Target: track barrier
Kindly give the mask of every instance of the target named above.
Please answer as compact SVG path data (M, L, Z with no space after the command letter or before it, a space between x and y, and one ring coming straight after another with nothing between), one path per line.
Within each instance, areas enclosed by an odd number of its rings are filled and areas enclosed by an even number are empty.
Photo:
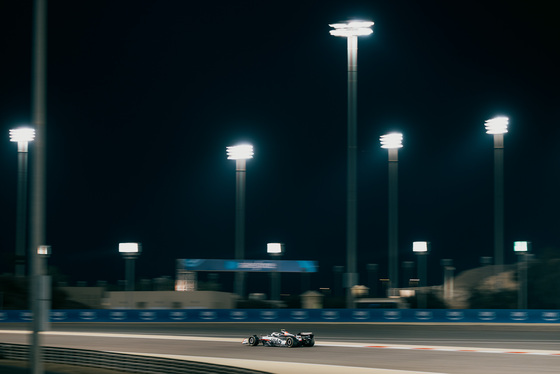
M50 310L50 321L54 323L59 322L308 322L363 322L430 323L560 323L560 310L521 310L499 309L485 310L461 309L167 309L85 310ZM0 311L0 323L29 322L33 319L31 311L11 310Z

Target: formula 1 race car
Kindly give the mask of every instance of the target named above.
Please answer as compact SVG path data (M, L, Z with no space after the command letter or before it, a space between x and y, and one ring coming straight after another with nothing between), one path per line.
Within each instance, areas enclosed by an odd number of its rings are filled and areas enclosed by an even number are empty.
M314 334L311 332L300 332L296 334L290 333L283 329L279 332L273 332L269 335L253 335L248 338L243 339L242 344L247 344L251 346L257 346L260 342L264 346L282 346L290 348L295 347L313 347L315 343Z

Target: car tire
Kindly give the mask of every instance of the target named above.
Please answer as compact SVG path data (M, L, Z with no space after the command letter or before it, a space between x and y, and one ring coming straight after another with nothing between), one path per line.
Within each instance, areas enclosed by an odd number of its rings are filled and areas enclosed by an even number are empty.
M295 341L293 337L288 337L286 340L286 345L289 349L290 348L294 347L295 343Z
M312 338L303 345L306 347L313 347L315 343L315 342L314 338Z
M254 335L248 338L248 342L250 346L257 346L259 342L258 336Z

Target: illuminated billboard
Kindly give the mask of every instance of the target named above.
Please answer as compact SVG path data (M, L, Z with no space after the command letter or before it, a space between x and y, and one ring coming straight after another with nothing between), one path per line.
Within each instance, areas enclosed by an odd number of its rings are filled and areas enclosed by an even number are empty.
M312 261L266 260L233 260L211 259L177 259L177 270L192 271L239 272L237 271L249 272L293 272L297 273L306 272L306 273L317 272L317 265L316 261Z

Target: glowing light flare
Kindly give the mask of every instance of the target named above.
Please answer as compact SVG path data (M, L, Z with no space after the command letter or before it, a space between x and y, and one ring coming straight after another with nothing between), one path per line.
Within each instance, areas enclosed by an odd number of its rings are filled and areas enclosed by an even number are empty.
M119 243L119 252L122 253L140 253L141 251L141 245L138 243L134 243L130 242L128 243Z
M418 253L427 253L428 251L428 242L424 241L417 241L413 242L413 252Z
M514 252L528 252L529 250L530 243L526 241L517 241L515 242L514 243Z
M248 144L242 144L240 145L227 147L227 155L228 155L227 159L237 160L238 159L249 159L253 158L253 146Z
M22 142L29 142L34 140L35 136L35 130L31 128L25 127L21 127L16 129L11 129L9 130L10 136L10 141L19 143Z
M334 28L334 30L330 30L330 34L334 36L348 37L351 36L363 36L372 34L374 32L371 28L374 24L374 22L368 21L352 21L345 23L341 23L329 24L329 26Z
M485 123L486 132L489 134L503 134L508 132L508 129L507 131L509 121L508 117L500 116L502 117L496 117L492 119L486 120Z
M381 148L388 149L392 149L401 148L404 146L402 145L403 135L400 133L390 133L380 137L381 147Z
M42 245L37 248L37 254L41 256L48 257L51 255L51 246L47 245Z
M267 253L270 254L282 254L284 251L284 247L283 243L267 243Z

